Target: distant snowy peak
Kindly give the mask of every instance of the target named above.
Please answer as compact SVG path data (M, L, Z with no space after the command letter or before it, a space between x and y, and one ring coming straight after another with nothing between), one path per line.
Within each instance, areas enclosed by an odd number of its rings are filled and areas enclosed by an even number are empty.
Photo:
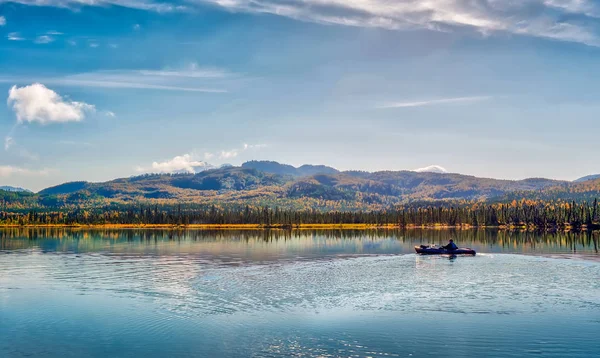
M415 172L425 172L434 173L445 174L449 172L443 167L438 165L432 165L425 167L412 170Z

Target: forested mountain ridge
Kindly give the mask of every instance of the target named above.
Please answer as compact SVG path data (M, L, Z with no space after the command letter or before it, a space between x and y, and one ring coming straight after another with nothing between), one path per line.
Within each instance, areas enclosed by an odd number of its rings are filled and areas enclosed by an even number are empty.
M31 192L30 190L19 187L9 186L0 186L0 190L14 192Z
M574 180L574 182L579 183L579 182L583 182L593 180L600 179L600 174L594 174L596 175L591 175L585 176L581 178Z
M579 183L539 178L533 178L517 181L482 178L467 175L404 171L389 171L371 172L351 171L341 172L331 167L307 165L298 168L274 162L253 162L244 163L241 167L223 167L204 171L194 174L151 174L114 180L102 183L76 182L66 183L45 189L36 194L0 192L0 209L52 208L71 207L82 208L112 205L155 204L173 205L178 204L239 206L243 205L262 206L276 206L298 210L310 209L329 210L378 210L419 203L445 203L476 201L505 201L523 198L532 199L536 198L569 200L588 199L600 196L600 179L584 181Z

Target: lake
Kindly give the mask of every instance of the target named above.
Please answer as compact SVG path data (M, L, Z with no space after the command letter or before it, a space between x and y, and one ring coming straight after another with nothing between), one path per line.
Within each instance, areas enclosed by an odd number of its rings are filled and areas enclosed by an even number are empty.
M600 350L600 255L598 251L599 234L507 232L489 230L329 231L222 231L0 229L0 357L84 357L429 357L505 357L509 356L580 357L596 356ZM479 252L475 257L426 257L414 255L413 246L426 243L445 243L450 238Z

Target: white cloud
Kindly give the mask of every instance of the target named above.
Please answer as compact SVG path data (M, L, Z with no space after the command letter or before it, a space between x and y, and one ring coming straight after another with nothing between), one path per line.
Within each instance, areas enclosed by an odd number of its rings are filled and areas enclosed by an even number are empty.
M392 30L413 29L426 29L436 31L450 31L462 28L469 28L483 34L500 32L576 42L596 46L600 45L597 18L600 14L600 4L595 0L523 0L515 1L481 0L291 0L284 2L277 0L194 0L198 3L207 3L233 11L253 13L265 13L324 24L364 27L378 27Z
M424 172L439 173L444 174L449 172L443 167L438 165L432 165L425 167L412 170L415 172Z
M46 44L50 43L54 41L54 38L50 36L46 35L42 35L37 37L34 42L37 44Z
M5 26L6 24L6 18L4 16L0 16L0 26Z
M90 42L92 43L89 43L89 47L92 48L98 48L99 46L99 44L94 42Z
M10 41L21 41L26 40L17 32L12 32L7 35L7 39Z
M107 117L114 118L116 117L116 114L114 112L110 111L105 111L104 113Z
M13 166L9 166L3 165L5 166L0 166L0 177L4 178L16 175L29 176L45 176L49 174L50 170L46 169L40 170L31 170L19 167Z
M66 100L59 95L59 94L39 83L19 88L15 85L9 90L9 94L7 102L13 109L17 117L18 122L37 122L44 124L61 122L82 121L85 117L86 113L95 111L95 106L85 103Z
M206 162L212 159L225 160L236 158L243 152L252 149L259 149L267 146L263 144L244 144L241 148L237 148L229 150L225 150L215 153L207 152L200 154L194 151L188 154L177 156L172 159L161 162L153 162L150 167L135 167L136 171L141 172L176 173L180 173L184 172L191 173L196 173L201 171L215 168L216 167ZM199 159L203 157L203 161Z
M463 103L467 103L483 101L493 98L489 96L472 96L470 97L460 97L439 99L418 101L401 102L391 103L377 107L380 108L398 108L417 107L435 105L444 104Z
M135 31L139 31L141 28L140 24L136 24L134 25L133 26L133 30Z
M600 46L600 2L596 0L396 0L199 0L188 0L185 6L165 3L158 0L36 0L0 0L1 3L10 1L33 6L50 6L72 8L87 6L104 6L115 5L150 11L161 12L188 11L194 7L210 5L234 12L269 14L322 24L361 27L373 27L393 30L414 29L426 29L434 31L450 31L462 29L471 29L479 33L487 35L499 32L581 43L594 46Z
M197 160L195 154L185 154L166 161L160 162L153 162L150 168L139 167L135 169L140 172L176 173L179 172L195 173L200 168L211 168L210 164L202 161Z
M50 31L46 32L46 35L54 35L59 36L64 34L64 33L56 31Z

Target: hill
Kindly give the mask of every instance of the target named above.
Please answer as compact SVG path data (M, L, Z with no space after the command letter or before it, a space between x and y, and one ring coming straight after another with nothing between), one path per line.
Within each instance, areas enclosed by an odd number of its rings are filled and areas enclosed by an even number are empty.
M30 190L19 187L7 186L0 186L0 190L12 192L27 192L31 193L31 191Z
M433 203L449 205L462 202L511 200L523 198L535 199L539 198L568 200L586 199L598 196L600 191L600 180L592 180L579 183L536 178L515 181L483 178L459 174L405 171L382 171L376 172L346 171L342 172L328 166L308 165L296 167L275 162L254 161L245 163L241 167L227 166L206 170L193 174L152 174L114 180L101 183L71 182L48 188L28 196L6 196L5 205L10 208L86 208L110 206L126 206L144 204L173 205L266 206L275 206L299 210L315 209L322 210L377 210L421 203Z
M280 175L289 175L297 177L307 176L319 174L335 174L340 172L337 169L322 165L303 165L297 168L293 166L272 161L250 161L242 164L242 168L247 168Z
M575 183L579 183L592 180L599 179L600 179L600 174L596 174L594 175L590 175L580 178L576 180L574 180Z

